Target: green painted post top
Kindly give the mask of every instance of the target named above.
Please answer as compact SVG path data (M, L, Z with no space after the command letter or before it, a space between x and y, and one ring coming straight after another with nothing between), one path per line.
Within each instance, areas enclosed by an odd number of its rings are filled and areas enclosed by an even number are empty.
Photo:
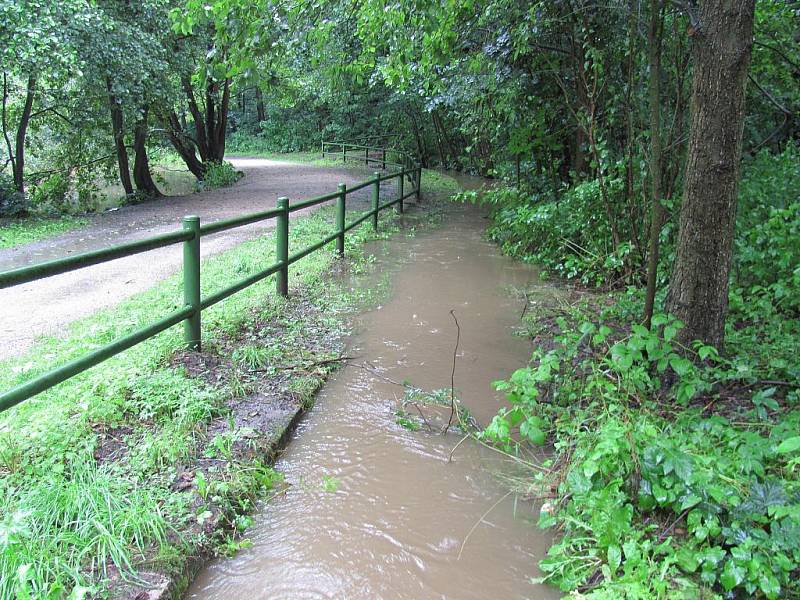
M284 209L282 210L288 209L289 203L289 198L287 197L280 197L277 201L277 207L280 209Z

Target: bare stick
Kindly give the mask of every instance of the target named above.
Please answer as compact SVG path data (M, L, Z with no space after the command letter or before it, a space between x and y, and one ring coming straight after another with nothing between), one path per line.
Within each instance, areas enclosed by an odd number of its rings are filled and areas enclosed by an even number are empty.
M463 541L458 554L457 560L460 560L462 554L465 546L470 537L487 516L502 502L513 492L509 491L490 507L475 523L470 530Z
M415 407L419 414L422 419L430 432L433 433L434 429L430 424L419 406L416 402L412 402L411 404Z
M464 441L472 436L472 434L471 433L467 433L453 448L450 453L448 458L448 462L452 462L452 459L455 452L458 448Z
M454 309L449 312L455 323L457 330L457 337L453 353L453 364L451 374L451 413L447 425L442 433L446 434L451 426L456 410L454 383L455 372L456 368L457 356L460 340L460 326L455 314L455 310Z

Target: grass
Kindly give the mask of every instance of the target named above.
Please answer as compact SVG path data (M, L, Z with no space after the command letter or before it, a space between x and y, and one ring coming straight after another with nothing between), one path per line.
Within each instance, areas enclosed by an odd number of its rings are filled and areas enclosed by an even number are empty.
M79 217L66 216L58 218L47 218L37 217L9 220L4 223L0 224L0 249L10 248L57 236L84 226L88 223L88 219Z
M0 597L59 598L83 593L104 594L112 570L133 581L142 564L155 568L182 560L186 536L170 534L212 518L194 494L176 493L171 486L179 475L175 465L192 460L207 424L229 413L228 401L247 392L253 376L214 384L200 377L189 377L184 367L172 365L172 358L182 347L181 327L174 327L128 351L0 415L0 589ZM370 294L370 290L343 291L328 281L334 255L330 246L290 267L290 289L306 289L302 300L313 304L319 317L314 323L287 320L289 302L275 295L272 277L203 312L204 349L214 351L232 337L254 337L231 354L245 374L250 368L292 364L315 357L299 343L306 326L341 332L346 312ZM147 324L181 304L181 281L176 275L113 308L71 325L63 338L41 338L28 354L0 363L0 389L7 389ZM256 271L274 260L274 237L269 234L202 261L204 296ZM207 474L203 497L234 497L234 512L246 512L252 505L251 496L272 486L278 477L257 459L245 462L229 461L219 472ZM334 211L327 207L292 222L292 247L300 249L331 231ZM345 252L358 265L365 265L362 244L374 236L367 224L348 234ZM294 381L290 390L308 405L325 373L315 373ZM281 324L281 338L261 339L248 329L252 320ZM220 457L239 438L213 438ZM381 235L389 235L391 211L382 215ZM108 439L124 440L118 451L108 447ZM439 178L431 179L441 188L447 185Z

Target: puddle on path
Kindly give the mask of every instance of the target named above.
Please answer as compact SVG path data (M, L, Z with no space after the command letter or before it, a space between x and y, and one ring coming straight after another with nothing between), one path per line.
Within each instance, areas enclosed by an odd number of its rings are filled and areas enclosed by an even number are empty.
M506 494L495 473L509 467L496 454L468 441L460 445L452 463L447 458L460 437L407 430L396 423L395 411L404 390L352 365L338 372L322 389L313 410L305 417L277 466L291 485L287 493L258 508L254 526L245 534L254 544L230 559L215 560L202 571L185 597L195 599L410 599L544 599L561 597L555 589L530 583L551 538L534 526L538 508ZM538 281L536 269L502 257L495 247L480 238L486 221L473 209L457 207L449 212L442 227L410 237L401 235L373 247L378 260L375 274L358 285L371 285L388 273L391 293L385 303L363 315L349 353L370 361L384 376L429 390L449 387L456 330L449 311L454 309L462 327L455 385L464 403L484 425L503 402L490 383L508 376L530 358L530 344L513 334L524 304L513 290L540 287L544 295L553 292Z

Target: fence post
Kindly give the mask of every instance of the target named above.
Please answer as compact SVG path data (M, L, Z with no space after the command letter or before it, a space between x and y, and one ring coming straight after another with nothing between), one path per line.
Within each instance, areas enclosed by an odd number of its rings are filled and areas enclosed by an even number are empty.
M375 181L373 185L372 194L372 207L373 213L372 218L373 228L377 233L378 227L378 217L380 197L380 172L374 172Z
M368 166L369 164L369 149L367 146L365 149L365 166Z
M338 235L336 245L336 249L339 256L344 256L345 230L346 195L346 185L341 182L338 186L339 193L336 204L336 224Z
M322 157L324 160L325 154L325 143L323 140L321 143L321 151Z
M288 253L289 231L289 199L286 197L280 197L277 202L277 207L283 211L277 216L276 233L276 258L278 262L284 264L277 273L277 293L281 296L288 297Z
M403 198L404 194L404 186L405 168L402 169L399 179L399 199L398 208L400 213L404 213L404 208L403 204L404 202Z
M183 230L193 232L193 237L185 241L183 245L183 269L184 305L193 307L193 314L184 321L184 340L188 349L196 351L201 350L201 302L200 279L200 221L198 216L185 216L182 222Z
M417 167L416 176L416 201L419 202L421 198L421 187L422 169L421 165Z
M346 146L343 142L342 144L342 158L343 162L346 162L347 155L347 151Z
M386 168L386 149L384 148L382 148L382 169L385 170Z

